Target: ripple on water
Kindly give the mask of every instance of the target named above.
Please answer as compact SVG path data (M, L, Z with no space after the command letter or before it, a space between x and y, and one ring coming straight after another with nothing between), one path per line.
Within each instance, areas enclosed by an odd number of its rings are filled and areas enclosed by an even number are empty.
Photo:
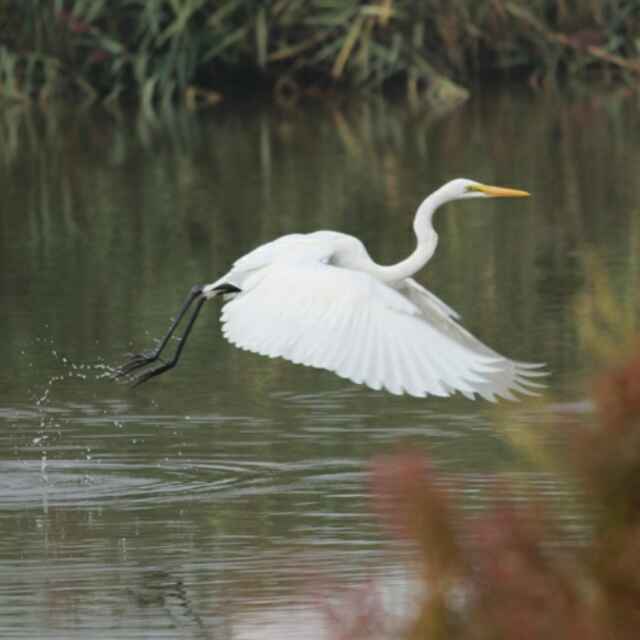
M314 460L307 463L285 464L244 461L236 463L219 463L208 460L154 464L54 459L55 460L0 461L0 473L4 480L0 487L0 509L14 510L40 506L44 501L48 506L85 507L109 504L119 508L136 510L154 506L197 501L211 501L232 497L313 491L318 483L347 483L352 485L361 480L361 474L343 468L358 466L354 461L342 461L334 473L327 473L327 465L317 465Z

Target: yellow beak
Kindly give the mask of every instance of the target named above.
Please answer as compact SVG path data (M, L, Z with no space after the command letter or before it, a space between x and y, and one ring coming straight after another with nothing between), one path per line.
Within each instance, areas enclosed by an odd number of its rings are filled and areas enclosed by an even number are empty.
M495 186L486 185L478 183L469 187L467 189L481 192L491 197L526 197L530 196L530 193L520 190Z

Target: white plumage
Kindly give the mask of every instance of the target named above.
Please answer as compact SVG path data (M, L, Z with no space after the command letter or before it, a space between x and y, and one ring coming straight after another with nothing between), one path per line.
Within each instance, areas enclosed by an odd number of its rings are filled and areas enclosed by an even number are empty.
M330 232L317 232L309 235L286 236L259 248L239 260L231 271L213 286L228 282L241 289L222 309L223 334L231 343L241 348L270 357L282 357L295 363L329 370L356 383L398 394L447 396L457 391L471 398L476 392L491 401L497 396L512 398L511 390L528 393L530 365L510 361L487 348L456 322L457 313L409 277L392 287L367 273L350 270L333 263L334 247L344 248L349 242L360 244L354 237Z
M184 343L203 300L223 294L226 299L221 318L225 337L235 346L269 357L281 357L295 363L329 370L356 383L393 393L423 397L431 395L444 397L458 392L472 399L477 394L493 402L498 397L514 399L513 391L532 395L533 389L543 387L533 379L546 374L538 370L541 365L516 362L502 356L483 344L458 323L459 316L440 299L416 282L411 276L424 266L435 250L438 239L432 225L432 215L439 206L451 200L478 197L515 197L529 195L521 191L492 187L468 180L459 179L448 183L425 200L419 208L414 221L417 249L405 260L393 266L378 265L371 259L362 243L352 236L329 231L288 235L259 247L237 260L229 272L211 284L196 290L172 327L171 333L193 299L199 297L200 303L183 338ZM138 356L120 371L126 375L156 359L168 337L152 357ZM142 382L174 365L179 357L179 351L171 364L147 372L135 380Z

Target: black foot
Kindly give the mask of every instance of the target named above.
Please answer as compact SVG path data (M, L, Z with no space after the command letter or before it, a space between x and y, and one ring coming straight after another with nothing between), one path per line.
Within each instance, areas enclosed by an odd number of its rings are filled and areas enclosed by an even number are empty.
M168 370L169 370L175 366L175 362L168 362L156 367L136 375L131 378L130 382L132 389L163 373Z
M129 354L130 358L127 362L117 369L113 374L113 378L117 380L127 377L135 371L150 364L151 364L159 359L159 354L154 352L148 353Z
M178 361L197 317L206 299L202 295L202 285L196 285L192 289L177 317L172 323L168 331L156 349L152 352L130 355L130 359L113 373L113 379L127 379L133 386L137 386L158 375L174 367ZM191 305L197 299L196 306L180 339L173 358L166 363L160 359L160 355L167 345L181 320ZM138 371L159 360L163 364L143 371Z

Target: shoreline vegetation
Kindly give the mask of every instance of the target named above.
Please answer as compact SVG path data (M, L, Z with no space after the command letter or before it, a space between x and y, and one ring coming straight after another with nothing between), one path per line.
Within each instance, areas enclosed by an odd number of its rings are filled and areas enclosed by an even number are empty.
M57 99L114 105L122 101L138 101L146 110L182 102L191 109L216 104L226 96L255 94L256 89L273 92L277 100L292 104L303 96L320 96L342 91L355 92L401 89L412 102L458 102L482 79L507 75L538 88L559 78L591 79L595 73L607 82L636 83L640 74L640 4L635 0L481 0L471 3L459 0L170 0L0 0L0 101L37 102L43 105Z

